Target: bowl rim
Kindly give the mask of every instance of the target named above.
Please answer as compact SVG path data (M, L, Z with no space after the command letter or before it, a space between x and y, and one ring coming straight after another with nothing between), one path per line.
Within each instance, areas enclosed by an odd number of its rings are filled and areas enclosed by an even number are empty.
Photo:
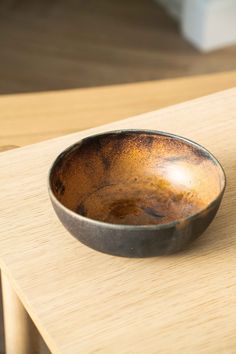
M226 188L226 175L224 169L221 164L218 160L211 152L201 145L192 140L179 135L162 131L157 130L145 129L120 129L118 130L114 130L104 131L100 133L94 134L87 136L72 144L65 149L60 152L54 160L49 169L48 175L47 177L48 191L51 201L64 211L67 214L81 221L96 225L114 229L144 230L146 229L151 230L157 230L169 228L173 227L183 222L189 221L190 222L194 220L207 211L213 207L217 200L221 199L223 195ZM164 136L176 139L182 141L195 147L206 152L215 163L221 171L223 176L223 185L220 192L217 195L208 205L199 211L187 217L182 218L168 223L160 224L135 225L129 224L118 224L106 222L90 218L77 213L63 205L56 197L52 190L51 185L51 178L54 168L64 155L70 151L78 147L85 142L90 140L94 138L105 136L113 134L121 134L123 133L136 133L140 134L144 133Z

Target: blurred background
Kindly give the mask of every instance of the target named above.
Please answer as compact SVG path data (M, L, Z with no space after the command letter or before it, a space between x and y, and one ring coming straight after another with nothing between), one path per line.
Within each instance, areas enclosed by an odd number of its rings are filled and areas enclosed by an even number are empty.
M177 77L232 70L236 69L236 12L236 2L232 0L155 0L55 0L0 0L0 94L64 89L97 86Z

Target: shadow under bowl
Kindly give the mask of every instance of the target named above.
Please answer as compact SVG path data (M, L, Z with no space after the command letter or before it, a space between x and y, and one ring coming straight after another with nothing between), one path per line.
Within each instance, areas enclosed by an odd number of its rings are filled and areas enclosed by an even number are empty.
M60 154L52 165L49 175L49 193L55 211L63 225L68 229L71 234L83 243L99 251L115 255L131 257L146 257L173 253L181 250L204 231L213 219L219 207L225 188L225 174L220 164L207 150L195 143L184 138L163 132L140 130L124 130L104 133L86 138L73 145Z

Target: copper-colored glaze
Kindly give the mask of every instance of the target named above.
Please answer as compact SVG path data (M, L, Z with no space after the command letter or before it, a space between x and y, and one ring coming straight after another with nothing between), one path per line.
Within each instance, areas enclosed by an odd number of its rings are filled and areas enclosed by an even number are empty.
M190 220L192 216L197 215L210 207L214 201L220 202L225 184L225 177L222 168L212 155L202 147L183 138L164 133L144 131L123 131L121 132L112 132L87 138L68 149L58 157L52 168L50 176L50 187L54 200L57 204L56 211L61 206L67 207L59 212L64 213L69 210L74 212L73 225L76 219L75 215L86 217L88 221L93 220L115 225L151 226L149 225L164 226L175 223L178 230L185 225L183 221ZM87 220L83 218L83 225Z
M201 151L198 147L180 139L178 140L168 136L146 133L134 134L130 133L120 135L114 133L91 140L87 140L70 151L54 173L52 184L53 192L64 206L84 216L97 220L110 223L136 225L165 224L177 220L185 218L202 210L217 197L221 190L224 182L224 177L219 167L208 155L205 151Z

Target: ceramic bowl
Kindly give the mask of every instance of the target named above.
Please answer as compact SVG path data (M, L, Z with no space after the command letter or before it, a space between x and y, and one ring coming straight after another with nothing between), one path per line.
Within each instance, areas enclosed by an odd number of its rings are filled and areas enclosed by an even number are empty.
M49 175L49 193L54 208L61 222L72 235L83 243L99 251L119 256L136 257L144 257L169 254L182 250L192 241L204 232L213 219L221 202L225 187L225 174L220 164L212 154L200 145L182 137L158 131L134 130L114 131L87 137L68 148L58 156L51 168Z

